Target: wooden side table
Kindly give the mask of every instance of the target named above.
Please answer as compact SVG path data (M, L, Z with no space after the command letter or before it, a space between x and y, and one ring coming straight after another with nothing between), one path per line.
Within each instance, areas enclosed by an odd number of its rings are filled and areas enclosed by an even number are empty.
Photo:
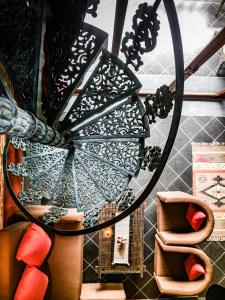
M101 279L101 274L108 274L131 273L136 273L140 274L141 279L143 276L143 274L146 270L146 266L143 264L144 260L143 250L144 244L144 211L145 203L134 212L130 215L130 233L129 256L129 265L112 265L113 258L114 240L114 225L110 228L101 230L99 233L99 265L95 269ZM118 208L116 203L105 203L101 211L100 218L100 222L104 222L110 219L118 212ZM111 231L111 235L107 236L107 230Z

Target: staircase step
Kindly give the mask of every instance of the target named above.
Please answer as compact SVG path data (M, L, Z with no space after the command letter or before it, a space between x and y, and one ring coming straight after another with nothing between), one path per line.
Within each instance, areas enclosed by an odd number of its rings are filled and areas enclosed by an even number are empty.
M82 165L86 172L93 180L96 186L106 199L110 201L114 201L124 190L127 186L131 178L117 169L99 160L95 159L84 153L76 151L76 157Z
M65 39L61 39L61 44L54 45L53 50L58 53L62 53L62 58L58 60L63 62L64 67L62 70L58 68L58 64L54 61L52 63L52 67L49 68L49 80L50 80L47 103L45 110L45 115L50 123L57 122L60 116L74 92L74 91L79 85L89 68L100 53L103 47L107 46L107 41L108 35L103 31L91 25L85 23L77 38L72 39L71 44L68 45L68 36L64 33ZM65 48L71 50L68 56L65 60L63 54Z
M100 62L83 88L79 96L78 96L62 122L60 127L62 131L69 130L95 114L97 114L119 101L131 95L142 86L136 77L126 65L119 59L104 49Z
M64 165L66 161L66 158L62 159L61 159L45 172L42 173L37 177L32 180L31 178L26 186L25 184L25 191L27 189L33 192L33 194L37 194L42 197L48 199L48 203L49 205L52 198L52 195L58 181L59 177L62 173L64 169Z
M39 77L40 50L42 31L42 23L44 0L39 0L41 1L32 0L29 6L26 1L18 1L15 6L11 3L7 4L5 3L9 1L1 1L0 6L1 6L0 15L1 22L0 23L0 38L1 42L0 47L0 64L2 63L8 74L9 78L13 85L15 97L22 108L31 112L36 113L37 100L38 96Z
M96 185L89 175L83 167L79 160L75 158L74 163L76 174L75 172L77 187L77 203L78 205L77 210L80 211L90 210L95 207L106 201L106 200L103 195L96 186Z
M128 138L149 137L150 134L148 120L146 116L144 116L145 109L140 99L136 97L133 97L112 108L101 114L96 116L92 120L91 118L86 122L82 123L73 129L74 131L74 140L91 139L107 139L124 138Z
M108 164L122 172L125 172L127 175L136 176L139 171L140 167L140 157L144 150L143 142L138 139L128 140L122 139L124 140L114 140L104 141L100 140L86 141L81 141L79 150L80 150L93 158L101 161Z
M52 202L56 204L57 205L65 207L73 207L77 208L77 186L75 174L76 170L75 169L74 163L74 159L73 155L69 154L66 160L63 171L60 175L57 183L52 196Z
M30 179L33 179L37 177L42 173L44 173L48 171L51 167L59 161L65 159L68 153L68 150L60 149L61 150L50 152L52 153L44 154L40 153L40 154L28 156L24 157L24 164L28 172Z

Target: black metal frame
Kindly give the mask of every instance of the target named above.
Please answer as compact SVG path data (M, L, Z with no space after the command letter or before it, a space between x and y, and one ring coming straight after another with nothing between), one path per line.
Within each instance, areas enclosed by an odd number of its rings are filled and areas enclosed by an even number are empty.
M158 180L164 168L174 143L179 125L181 115L183 98L184 82L184 69L183 52L182 43L179 24L175 6L173 0L163 0L165 7L170 27L172 38L174 51L176 71L176 82L175 103L172 121L169 134L161 159L157 168L151 179L143 192L140 196L131 206L116 217L104 223L96 225L92 227L75 231L76 230L59 230L44 224L39 220L32 216L22 205L17 198L13 190L8 176L7 167L7 159L8 139L5 147L3 157L3 167L6 184L12 197L14 201L24 214L26 216L33 222L37 224L47 231L51 233L67 236L72 236L91 233L112 225L117 222L129 215L141 205L150 193L154 187Z

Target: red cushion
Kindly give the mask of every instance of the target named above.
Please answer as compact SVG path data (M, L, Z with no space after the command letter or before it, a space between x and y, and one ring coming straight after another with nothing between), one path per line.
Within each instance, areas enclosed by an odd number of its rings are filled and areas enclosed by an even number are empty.
M14 300L43 300L47 289L48 283L48 277L42 272L35 267L33 266L27 266L24 271L22 275L21 279L18 285L14 298Z
M30 265L37 266L41 266L41 265L45 259L50 249L51 245L51 241L49 237L43 229L39 226L33 223L28 228L21 241L17 252L17 257L16 255L17 260L22 261L27 264Z
M185 259L184 263L186 272L190 281L193 281L200 277L201 275L205 274L205 272L204 268L201 264L197 257L191 254Z
M206 218L206 214L200 210L199 209L198 207L192 204L190 204L187 211L186 216L186 218L192 227L195 231L198 231L205 220Z

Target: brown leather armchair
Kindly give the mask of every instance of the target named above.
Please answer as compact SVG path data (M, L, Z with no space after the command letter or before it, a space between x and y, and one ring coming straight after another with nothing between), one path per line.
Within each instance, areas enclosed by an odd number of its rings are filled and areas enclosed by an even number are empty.
M157 233L160 238L164 244L173 245L193 245L201 243L209 237L213 229L214 225L214 219L212 210L206 202L200 199L194 197L186 193L178 191L174 191L170 192L157 192ZM197 205L207 216L206 221L204 225L200 230L196 232L192 229L190 225L186 219L186 214L188 207L190 203Z
M53 242L51 251L47 260L47 267L46 271L49 276L49 286L46 297L46 300L78 300L80 297L82 281L83 259L83 236L69 237L55 235L51 237ZM12 300L17 286L25 266L23 263L16 260L16 253L21 239L30 223L26 220L23 220L8 226L0 231L0 299L8 300ZM83 214L77 213L70 217L62 218L61 222L56 226L60 229L61 226L73 229L82 229ZM40 207L35 209L40 211Z
M163 294L185 296L196 296L202 293L209 285L212 279L213 273L213 269L210 260L206 254L201 250L191 247L165 245L156 234L155 245L154 268L154 277L156 281L160 291ZM186 274L184 264L184 259L190 254L197 256L203 265L205 270L205 274L199 279L195 281L189 281Z

